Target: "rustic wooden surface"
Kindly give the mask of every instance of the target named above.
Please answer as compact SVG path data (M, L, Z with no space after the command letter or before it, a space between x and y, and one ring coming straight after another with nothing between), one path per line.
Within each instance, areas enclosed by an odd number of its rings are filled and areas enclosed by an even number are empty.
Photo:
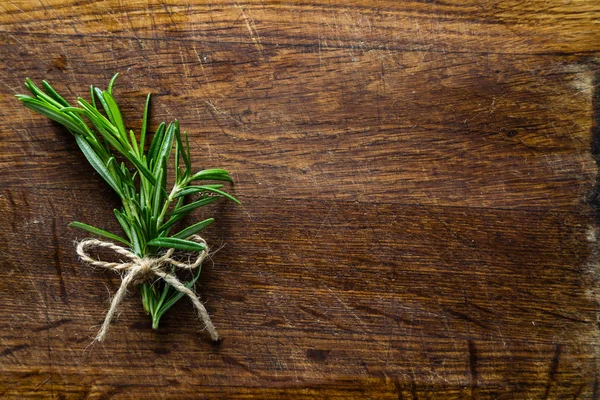
M184 2L13 0L0 3L0 183L0 398L72 399L131 398L372 398L389 399L468 398L599 398L598 274L600 205L595 154L600 152L600 8L597 1L379 1L235 2L218 0L194 5ZM78 263L72 242L84 235L66 227L74 219L118 230L110 214L118 202L85 161L70 136L57 125L23 108L12 96L23 91L24 77L49 80L70 99L86 94L88 83L104 86L115 71L122 73L116 90L129 125L138 130L145 92L154 92L153 121L176 119L191 133L195 165L232 170L242 207L223 203L205 212L218 220L205 234L212 246L224 246L204 270L198 289L225 341L216 347L201 332L189 301L180 301L158 332L152 331L136 292L129 296L105 343L88 346L119 283L119 277Z

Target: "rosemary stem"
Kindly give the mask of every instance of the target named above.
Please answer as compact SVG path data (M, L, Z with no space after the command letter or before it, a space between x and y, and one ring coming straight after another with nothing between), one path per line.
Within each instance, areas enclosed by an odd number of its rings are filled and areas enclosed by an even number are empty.
M180 187L176 184L175 183L165 203L157 220L157 229L159 229L162 224L162 223L170 205L174 198L179 192L180 191Z
M159 323L161 315L162 314L157 313L152 316L152 329L157 330L159 327Z

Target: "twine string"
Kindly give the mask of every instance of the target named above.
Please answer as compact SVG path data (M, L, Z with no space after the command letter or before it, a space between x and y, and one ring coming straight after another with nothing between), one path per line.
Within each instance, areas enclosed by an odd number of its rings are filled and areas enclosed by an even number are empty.
M101 328L95 339L100 342L104 340L117 309L125 297L128 287L132 284L143 282L155 276L163 279L175 289L189 297L193 304L211 337L215 341L219 340L219 336L210 318L206 309L194 292L184 284L173 274L166 270L171 266L186 270L194 270L200 266L208 255L208 248L204 239L197 235L193 235L188 239L205 245L205 249L200 252L196 260L192 263L184 263L171 258L176 249L170 248L163 256L156 258L145 257L141 258L127 249L113 243L94 239L87 239L78 243L76 251L82 260L91 265L122 273L124 273L120 286L112 301ZM92 258L86 251L90 248L104 248L110 250L127 258L129 262L108 262Z

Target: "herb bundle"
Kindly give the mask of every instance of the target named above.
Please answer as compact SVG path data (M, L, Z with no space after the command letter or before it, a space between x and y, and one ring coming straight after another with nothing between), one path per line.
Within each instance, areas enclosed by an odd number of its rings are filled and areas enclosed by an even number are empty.
M114 74L105 91L90 85L90 102L78 97L77 106L72 106L46 82L42 81L43 91L27 77L25 85L33 96L17 95L18 99L27 107L61 124L72 133L79 147L90 164L120 198L123 207L114 210L114 214L126 237L80 222L71 222L71 226L119 243L126 247L96 240L90 240L80 243L77 250L83 260L95 265L126 273L96 340L103 340L116 308L124 297L128 284L139 283L144 310L151 315L153 328L157 330L161 316L184 296L188 295L197 309L213 339L217 340L218 336L203 306L191 289L200 274L200 266L208 251L206 242L196 234L213 222L212 217L171 234L172 229L193 210L212 203L223 197L239 203L234 197L222 190L223 184L196 184L203 181L232 181L227 170L219 169L207 169L193 173L190 150L187 132L181 134L178 121L160 124L150 141L148 135L148 122L150 94L146 98L141 130L138 136L126 128L119 108L113 94L113 88L118 74ZM88 247L102 247L110 249L128 258L130 262L108 263L93 259L84 251ZM200 253L196 262L189 264L177 261L171 258L175 250ZM189 282L181 283L175 275L175 268L197 270ZM172 188L167 188L168 165L172 157L174 161ZM195 199L188 203L185 198L195 194Z

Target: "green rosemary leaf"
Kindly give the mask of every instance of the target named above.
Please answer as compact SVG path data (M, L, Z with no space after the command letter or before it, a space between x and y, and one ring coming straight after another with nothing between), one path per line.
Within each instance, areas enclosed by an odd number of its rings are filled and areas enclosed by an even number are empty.
M170 291L164 290L164 293L169 292L170 296L166 299L156 311L153 317L153 327L158 325L158 321L162 316L167 311L182 298L185 294L181 292L177 291ZM190 288L195 284L199 277L201 272L201 267L199 267L197 271L192 280L185 284L186 288ZM170 285L166 284L165 287L166 288L170 287Z
M115 174L119 176L119 178L122 182L122 183L128 187L135 189L134 182L136 171L133 176L126 166L124 162L121 162L120 166L118 165L116 160L113 155L106 163L106 164L109 169L114 168Z
M70 105L64 98L57 93L47 81L43 80L42 84L46 93L55 100L63 106L65 106L69 107Z
M156 298L156 294L154 293L154 289L153 285L148 285L147 294L147 298L149 310L150 314L154 316L156 313L156 302L157 302Z
M81 117L80 114L86 115L86 111L82 109L75 107L67 106L69 107L63 107L59 109L59 112L72 119L73 123L77 124L80 129L82 129L82 135L89 139L94 140L94 136L90 129Z
M151 314L151 310L149 296L151 296L150 291L150 285L146 283L142 283L140 286L140 292L142 296L142 302L144 310L147 314Z
M229 176L229 172L225 170L219 169L209 169L203 170L198 172L192 176L189 180L190 182L196 180L216 180L233 181Z
M58 101L54 99L50 96L37 87L29 78L26 78L26 86L36 98L54 106L55 108L60 108L64 106Z
M121 186L122 190L127 190L127 186L129 186L129 182L130 175L128 175L128 171L124 172L122 163L120 168L114 156L112 156L104 163L111 176L115 177L115 181L121 180L121 182L126 184Z
M22 94L16 94L15 97L20 101L24 102L30 100L34 100L34 98L30 96Z
M96 227L86 224L80 222L74 221L69 224L69 227L81 229L96 235L105 237L109 239L123 243L129 246L132 246L128 241L116 235Z
M126 141L127 139L127 134L119 107L113 97L110 93L105 91L101 93L106 103L110 110L110 116L109 120L116 126L122 139Z
M200 171L194 175L206 174L215 175L227 175L230 173L226 170L222 169L218 169L214 168L215 169L208 169Z
M106 101L103 95L103 91L100 89L96 87L94 87L95 98L99 101L106 114L108 118L108 120L112 120L111 110Z
M190 186L185 188L185 189L178 193L176 197L189 195L209 191L218 194L231 200L238 204L242 204L235 197L225 192L213 187L215 185L205 185L201 186Z
M157 217L152 215L151 214L149 208L147 212L149 216L148 219L149 233L149 237L150 237L154 238L159 236L157 229Z
M180 148L178 144L178 142L175 147L174 162L174 172L175 176L174 178L177 185L181 182L180 177L181 173L180 166L179 157L180 159Z
M76 107L64 107L58 110L68 116L72 120L74 124L77 124L82 131L80 134L84 136L93 143L97 143L97 140L92 132L86 124L81 118L78 114L85 114L85 110L80 109Z
M64 106L59 109L60 112L65 113L69 113L86 114L86 111L87 110L76 107L70 106Z
M155 133L149 149L147 157L148 157L149 164L152 169L154 161L156 159L156 154L162 143L166 125L163 121L157 129L156 133Z
M97 130L106 141L120 153L125 156L127 155L127 150L122 146L122 142L121 142L115 138L116 137L112 135L107 131L105 130L101 124L96 124L95 121L97 120L92 120L92 122Z
M183 213L182 214L178 214L171 216L169 220L159 227L159 232L166 232L178 222L184 218L187 214Z
M94 86L92 85L90 85L90 90L91 104L92 104L95 109L96 107L96 105L94 91Z
M187 156L188 161L191 163L191 156L188 136L187 132L184 131L185 143L185 152ZM187 168L185 176L186 176L187 179L191 173L191 167Z
M121 189L102 161L97 155L86 140L80 136L75 136L76 141L84 155L88 161L92 166L113 189L120 197L124 197Z
M102 127L113 135L118 137L119 133L117 128L113 125L110 122L107 118L98 111L95 105L91 105L86 101L82 98L78 98L78 104L82 107L88 112L86 115L91 122L97 127L99 126Z
M142 257L145 252L145 239L143 234L141 231L141 227L132 220L130 223L132 236L132 242L133 246L132 250L139 256Z
M147 96L143 115L142 125L140 137L140 143L139 147L141 151L141 154L145 153L144 152L145 146L145 142L147 131L147 123L149 112L149 108L151 96L150 92Z
M176 234L171 237L175 238L185 239L197 233L208 226L214 222L214 218L210 218L195 224L189 227L182 230Z
M72 117L62 112L57 108L49 104L33 98L27 97L19 97L19 101L20 99L26 107L43 115L63 125L73 133L79 135L85 135L85 132Z
M121 132L118 127L114 125L111 109L105 100L101 90L97 88L94 88L97 97L105 111L108 118L104 117L97 109L87 109L90 113L88 117L90 121L103 135L105 138L107 133L112 135L120 144L120 149L117 150L122 154L131 147L127 139L127 135ZM81 106L85 104L85 99L80 102Z
M158 174L155 185L155 190L153 200L153 207L152 216L158 218L163 202L163 186L165 170L161 169Z
M183 214L191 212L193 210L198 208L212 203L220 199L218 198L220 197L206 197L199 200L195 201L180 208L174 210L171 214L172 215Z
M160 297L157 301L155 307L155 312L160 309L162 305L166 299L169 292L171 291L169 287L169 289L165 288L164 290L163 288L162 294Z
M189 181L196 180L209 180L224 181L233 182L231 177L227 175L202 175L202 176L192 179Z
M114 75L109 82L107 90L108 93L112 95L112 90L116 80L119 74L120 73L115 73Z
M121 226L127 237L131 238L132 237L131 232L131 228L126 216L117 209L113 209L114 213L117 220Z
M172 248L180 250L189 251L202 251L206 249L206 245L203 243L198 243L182 239L176 238L170 237L172 238L157 238L150 240L147 244L151 246L166 248Z
M180 154L182 158L186 167L186 171L190 171L191 169L191 161L188 153L185 149L184 145L183 145L180 132L179 125L177 125L177 128L175 133L177 142L176 149L178 149L181 151L178 151L178 157ZM187 136L184 131L184 134L187 138Z
M219 189L224 187L224 184L206 184L201 186L209 188L214 189ZM193 186L188 186L188 188L191 187L195 187Z
M132 203L135 207L135 214L132 216L136 219L137 225L142 226L144 225L144 222L142 218L140 218L143 208L142 206L137 199L133 196L130 197L131 205Z
M157 180L156 179L152 173L137 157L132 151L128 151L126 155L127 159L132 162L140 173L147 179L149 180L152 185L156 185Z
M168 125L167 130L158 153L156 157L159 161L154 168L154 172L157 173L157 168L165 166L166 162L169 158L170 153L173 145L174 134L176 127L176 121Z
M133 130L130 130L129 132L130 140L133 150L133 151L136 155L138 158L140 155L140 153L137 141L134 134Z

